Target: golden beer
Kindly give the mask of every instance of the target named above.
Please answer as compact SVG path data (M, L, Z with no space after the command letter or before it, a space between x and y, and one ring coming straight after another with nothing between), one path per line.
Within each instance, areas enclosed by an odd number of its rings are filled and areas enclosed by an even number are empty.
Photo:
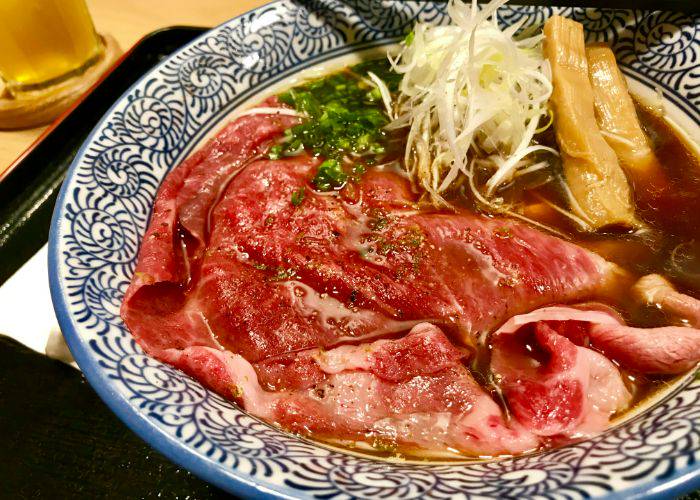
M99 38L95 31L85 0L0 0L0 76L7 83L9 90L18 90L36 88L58 81L83 69L98 59L103 49Z

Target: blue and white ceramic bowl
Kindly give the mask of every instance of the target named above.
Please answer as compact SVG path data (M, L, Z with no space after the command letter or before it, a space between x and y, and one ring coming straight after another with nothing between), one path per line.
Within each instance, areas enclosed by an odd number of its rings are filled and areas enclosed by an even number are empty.
M203 35L149 72L117 101L90 136L75 159L56 206L50 237L50 282L56 313L74 356L93 387L118 416L151 445L185 468L222 488L239 495L338 498L442 498L453 497L504 498L663 497L700 487L700 382L691 377L676 384L657 401L608 432L592 440L539 455L481 463L435 464L392 463L346 453L304 441L258 421L180 372L143 354L119 318L119 307L133 271L139 243L148 221L150 208L160 181L234 110L299 71L362 50L394 43L406 34L416 20L446 23L445 3L366 0L283 0L244 14ZM556 11L584 23L590 40L602 40L612 44L635 93L654 97L654 87L665 96L668 115L696 138L700 116L700 18L677 13L521 7L503 7L500 22L510 24L525 18L527 24L537 24Z

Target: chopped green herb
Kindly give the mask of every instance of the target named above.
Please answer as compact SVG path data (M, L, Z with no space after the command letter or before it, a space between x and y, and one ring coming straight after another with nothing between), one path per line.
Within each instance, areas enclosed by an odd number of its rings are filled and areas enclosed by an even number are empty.
M512 237L513 235L512 231L510 228L503 226L505 227L499 227L494 230L494 235L502 239L508 239Z
M269 281L282 281L287 280L295 276L296 274L295 270L291 268L286 268L279 266L275 274L269 277Z
M413 231L406 235L402 239L402 243L406 246L415 248L420 247L424 240L424 236L421 232L417 232Z
M294 106L295 102L294 97L294 89L290 89L290 90L278 95L278 99L283 103L292 106Z
M370 91L366 94L366 98L370 101L373 102L381 100L381 93L378 87L375 87Z
M415 32L414 31L410 31L406 36L404 40L406 46L410 46L413 41L415 36Z
M387 240L381 239L378 244L377 253L381 255L386 256L391 253L395 249L395 245L386 241Z
M311 81L286 91L278 96L280 101L307 115L308 119L286 131L282 148L278 151L271 151L272 155L296 152L303 148L317 156L340 160L347 156L357 158L359 162L372 159L370 155L383 154L386 150L387 136L383 128L389 121L378 89L367 83L367 73L371 71L384 80L391 91L396 91L401 76L392 71L386 59L363 62L353 67L348 71L344 71Z
M351 68L353 72L364 76L369 72L373 73L385 82L391 93L392 92L396 92L401 81L402 75L394 71L386 59L374 59L357 64Z
M345 183L348 176L343 170L339 161L333 159L329 159L321 163L315 176L312 181L317 190L322 191L329 191L341 188Z
M349 176L352 180L356 181L360 181L361 175L365 173L367 168L365 164L361 163L356 163L352 166L351 171ZM367 162L370 163L372 162Z
M305 198L305 187L302 186L301 188L293 192L291 198L291 203L296 207L298 207L302 203Z
M372 444L372 447L378 451L391 453L395 452L398 448L397 443L393 440L388 438L382 437L377 437Z
M283 147L280 143L271 147L268 153L268 157L272 160L276 160L280 158L283 152Z
M389 221L388 217L384 214L378 211L368 222L368 227L373 231L380 231L384 230L387 226Z

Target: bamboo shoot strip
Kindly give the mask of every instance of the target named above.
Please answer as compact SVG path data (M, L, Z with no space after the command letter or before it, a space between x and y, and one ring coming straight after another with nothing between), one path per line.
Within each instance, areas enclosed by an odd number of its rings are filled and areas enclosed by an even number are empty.
M598 125L607 143L614 151L629 180L638 187L637 191L650 190L655 191L667 184L662 168L639 121L633 100L629 94L626 82L618 67L612 50L604 45L592 45L585 50L589 66L589 75L593 90L595 110Z
M580 23L558 16L553 16L545 24L545 54L550 63L552 72L553 90L550 102L554 112L554 122L557 141L559 145L565 178L574 199L571 208L577 215L585 220L595 229L610 227L637 227L641 224L635 217L629 185L613 150L606 142L597 125L594 112L593 91L589 80L585 49L583 28Z

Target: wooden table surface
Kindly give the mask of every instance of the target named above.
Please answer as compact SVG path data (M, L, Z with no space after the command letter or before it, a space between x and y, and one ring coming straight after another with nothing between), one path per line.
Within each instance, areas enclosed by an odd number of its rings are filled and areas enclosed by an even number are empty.
M124 52L144 35L159 28L177 25L214 26L267 2L266 0L86 0L97 30L101 33L108 33L115 37ZM5 170L47 127L38 128L16 131L0 131L0 173Z

